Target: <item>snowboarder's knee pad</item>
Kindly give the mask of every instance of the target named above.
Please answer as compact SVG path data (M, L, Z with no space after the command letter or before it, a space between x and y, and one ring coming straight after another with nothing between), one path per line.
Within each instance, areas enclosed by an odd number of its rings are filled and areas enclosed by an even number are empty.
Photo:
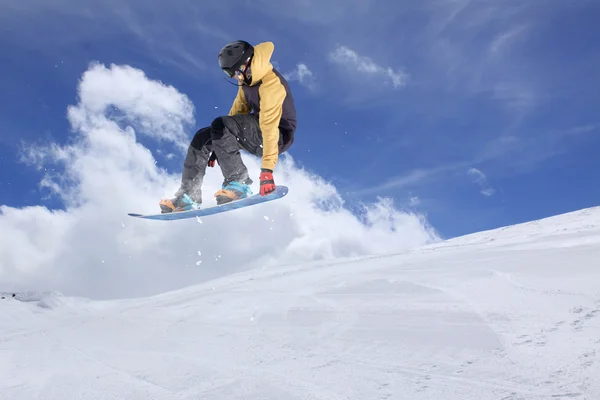
M236 136L239 129L238 124L235 119L229 116L221 116L216 118L215 118L211 124L212 134L212 138L217 140L222 138L226 129L231 133L232 133Z
M212 131L213 135L218 134L222 135L223 130L224 130L226 125L225 124L224 118L227 118L222 116L214 119L211 124Z
M206 127L199 129L194 136L191 142L191 147L192 147L197 150L201 150L211 139L211 127Z

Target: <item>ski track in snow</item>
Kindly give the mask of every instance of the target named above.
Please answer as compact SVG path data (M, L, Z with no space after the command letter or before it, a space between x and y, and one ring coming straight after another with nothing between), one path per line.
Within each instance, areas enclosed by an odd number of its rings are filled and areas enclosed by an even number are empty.
M0 399L97 399L216 400L231 399L290 400L401 399L600 400L600 274L600 209L590 209L553 218L468 236L395 254L249 271L158 296L120 301L92 301L49 294L8 297L0 302Z

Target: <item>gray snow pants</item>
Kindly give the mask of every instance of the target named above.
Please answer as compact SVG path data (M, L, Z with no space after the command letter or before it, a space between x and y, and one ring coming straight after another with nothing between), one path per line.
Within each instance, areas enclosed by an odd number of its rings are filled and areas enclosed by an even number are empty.
M239 115L218 117L212 122L211 126L205 127L197 131L189 146L183 165L181 185L175 196L179 197L186 193L197 203L202 203L202 185L208 163L213 150L224 177L224 184L234 181L241 182L249 185L253 183L249 176L247 168L242 161L240 150L243 149L256 156L262 157L262 137L257 114L241 114Z

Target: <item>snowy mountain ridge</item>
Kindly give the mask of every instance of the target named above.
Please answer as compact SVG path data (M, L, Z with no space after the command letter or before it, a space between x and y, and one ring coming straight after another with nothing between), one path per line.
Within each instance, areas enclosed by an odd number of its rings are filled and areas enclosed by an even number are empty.
M399 253L251 270L152 297L98 302L52 294L26 303L9 298L0 302L0 399L237 399L404 399L595 400L600 398L600 245L600 207L595 207L540 220L456 238Z

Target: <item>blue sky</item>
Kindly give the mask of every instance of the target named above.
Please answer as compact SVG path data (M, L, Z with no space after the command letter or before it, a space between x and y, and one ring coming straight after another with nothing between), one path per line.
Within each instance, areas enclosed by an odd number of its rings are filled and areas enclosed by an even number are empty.
M393 198L398 208L422 212L444 238L548 216L599 204L600 122L598 111L600 52L599 2L590 1L501 1L442 0L408 1L320 0L298 1L258 0L244 4L204 2L107 1L103 2L58 0L54 2L9 0L0 5L0 96L3 106L0 115L0 204L15 207L34 205L63 208L63 201L39 186L43 172L19 160L23 144L40 146L65 145L71 140L66 108L77 102L77 85L90 63L129 65L187 95L195 107L195 124L187 129L188 135L228 110L236 90L225 81L215 56L224 43L240 38L256 43L269 40L275 43L274 63L291 80L299 117L297 140L290 152L297 163L334 184L349 204L374 201L378 195ZM169 144L140 138L155 155L159 166L174 174L180 171L182 156L167 158L156 152L163 144L165 154L173 151Z

